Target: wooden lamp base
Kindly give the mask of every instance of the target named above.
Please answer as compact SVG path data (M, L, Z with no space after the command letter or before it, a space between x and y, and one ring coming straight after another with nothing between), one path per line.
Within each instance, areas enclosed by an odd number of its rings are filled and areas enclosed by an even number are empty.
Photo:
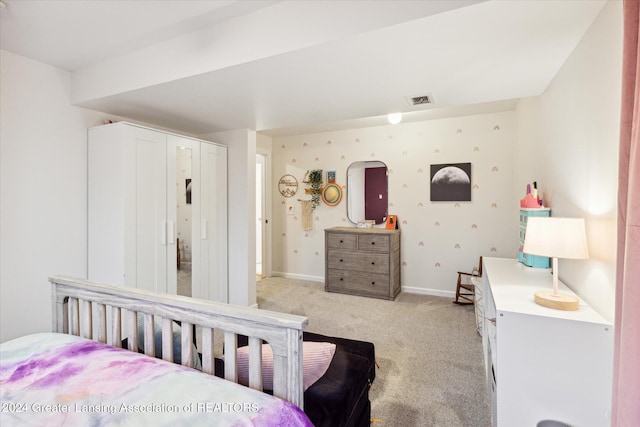
M552 291L538 291L534 293L534 301L539 305L554 309L570 311L574 311L579 309L579 299L574 296L560 293L556 294Z

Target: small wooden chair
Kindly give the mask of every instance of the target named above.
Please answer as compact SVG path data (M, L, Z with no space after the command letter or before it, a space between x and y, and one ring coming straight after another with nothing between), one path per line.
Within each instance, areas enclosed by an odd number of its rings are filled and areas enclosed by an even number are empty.
M475 286L471 281L472 276L482 277L482 255L479 259L479 267L474 267L471 273L463 272L458 272L458 276L456 288L456 294L455 301L452 303L463 305L474 304Z

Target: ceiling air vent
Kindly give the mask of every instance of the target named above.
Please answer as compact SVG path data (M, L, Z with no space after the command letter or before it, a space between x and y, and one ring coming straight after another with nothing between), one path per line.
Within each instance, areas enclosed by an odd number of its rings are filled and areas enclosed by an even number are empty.
M424 96L407 97L407 102L411 105L416 105L429 104L433 103L433 99L432 95L422 95Z

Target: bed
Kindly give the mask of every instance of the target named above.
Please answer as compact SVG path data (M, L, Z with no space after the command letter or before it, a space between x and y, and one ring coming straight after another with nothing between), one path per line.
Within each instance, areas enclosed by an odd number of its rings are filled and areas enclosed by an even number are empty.
M65 277L54 277L49 279L52 285L53 332L25 336L1 344L0 373L0 425L83 425L104 426L117 425L154 426L173 425L268 426L272 425L311 426L311 422L302 410L304 395L302 380L302 332L309 320L304 317L229 305L177 296L161 295L139 289L126 288ZM236 384L238 377L236 351L238 335L248 336L249 387ZM268 342L273 352L273 396L262 392L262 340ZM218 336L224 340L225 354L224 380L215 376L214 345ZM194 357L193 335L194 325L201 331L202 370L207 376L192 368ZM180 321L181 337L181 365L173 363L173 339L174 321ZM144 317L144 355L138 352L137 316ZM154 324L159 320L162 337L162 360L156 357ZM120 348L124 336L128 338L128 349Z
M3 407L0 413L0 425L242 425L331 426L357 427L370 425L371 408L368 393L375 376L374 345L370 343L303 332L309 320L305 317L103 284L67 277L52 277L53 333L37 334L19 338L0 345L0 395ZM303 371L303 351L310 342L333 344L334 352L323 375L308 386L306 364ZM263 343L269 343L273 379L264 385ZM213 355L222 348L225 356ZM248 387L236 384L242 380Z

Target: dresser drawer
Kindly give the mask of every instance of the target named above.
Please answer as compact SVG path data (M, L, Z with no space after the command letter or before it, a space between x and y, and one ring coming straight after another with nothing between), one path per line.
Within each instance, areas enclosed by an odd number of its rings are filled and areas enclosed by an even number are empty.
M390 284L389 275L368 273L364 273L347 270L343 270L329 269L326 286L328 290L343 291L351 291L357 294L363 293L382 296L388 296Z
M344 249L357 250L357 236L353 234L340 234L336 233L334 234L328 234L326 238L327 238L327 244L328 248L333 249Z
M383 235L359 235L358 238L358 249L363 251L385 253L389 253L389 236Z
M350 270L376 273L389 274L389 256L384 254L366 253L358 253L343 251L333 250L327 260L327 268L331 269Z

